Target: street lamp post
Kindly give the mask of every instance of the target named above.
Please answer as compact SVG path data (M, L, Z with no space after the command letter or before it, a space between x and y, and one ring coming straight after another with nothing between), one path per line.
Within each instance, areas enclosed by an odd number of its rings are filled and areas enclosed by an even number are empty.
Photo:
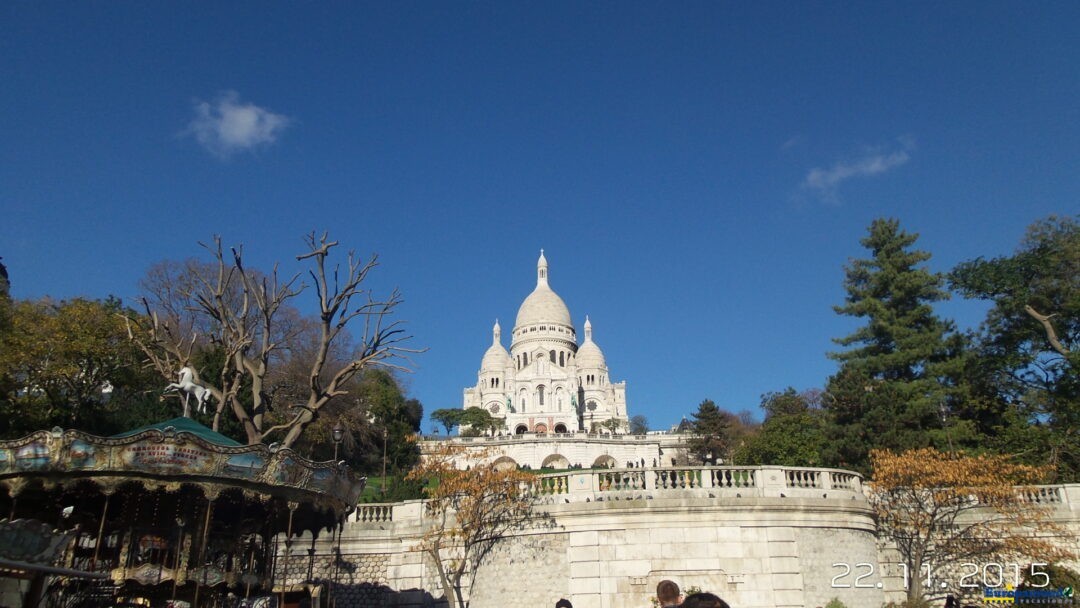
M345 429L339 420L332 429L331 431L334 444L334 463L338 462L338 453L339 447L344 437Z

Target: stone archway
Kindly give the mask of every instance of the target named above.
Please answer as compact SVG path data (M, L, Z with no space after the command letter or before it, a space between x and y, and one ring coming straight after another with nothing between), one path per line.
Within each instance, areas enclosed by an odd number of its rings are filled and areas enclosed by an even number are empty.
M501 456L492 463L493 467L496 471L515 470L518 468L518 463L513 459L507 456Z
M608 455L602 455L597 458L593 463L591 468L614 468L616 464L615 460L612 456Z
M541 468L566 469L570 469L570 464L567 458L560 454L551 454L543 460Z
M539 433L548 433L548 428L545 423L537 423L534 427L534 432Z
M527 426L523 424L520 424L515 427L515 434L520 435L524 434L529 431L528 430Z
M562 423L557 423L554 427L554 433L559 433L564 434L568 432L566 425Z

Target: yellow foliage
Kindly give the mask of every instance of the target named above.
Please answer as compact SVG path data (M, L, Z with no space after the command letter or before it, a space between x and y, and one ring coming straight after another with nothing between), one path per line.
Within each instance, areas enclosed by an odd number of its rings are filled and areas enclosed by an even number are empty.
M493 462L491 452L472 452L468 456L462 447L446 443L424 455L420 464L409 473L407 479L427 482L425 510L434 523L425 534L419 547L431 557L438 572L447 598L455 606L462 606L461 584L466 574L474 571L486 554L506 533L535 523L539 519L533 510L531 492L535 479L533 474L513 468L501 468Z
M1068 533L1053 521L1049 507L1026 498L1033 492L1027 487L1045 479L1050 471L1033 466L1014 463L1008 456L943 453L929 447L896 454L886 450L871 451L872 481L868 484L880 531L896 545L910 572L920 572L924 566L936 567L994 557L1030 558L1036 561L1054 561L1073 557L1072 552L1054 538ZM909 600L921 600L923 591L916 575L909 591Z

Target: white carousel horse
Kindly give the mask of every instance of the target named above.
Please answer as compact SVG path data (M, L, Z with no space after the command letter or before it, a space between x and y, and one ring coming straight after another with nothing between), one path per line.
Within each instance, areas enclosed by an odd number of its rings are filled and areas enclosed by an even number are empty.
M206 414L206 404L211 395L211 391L207 388L196 383L194 379L194 370L186 366L179 371L179 383L170 383L165 389L166 392L171 391L178 391L183 393L184 397L184 416L190 418L189 397L193 395L195 396L199 413Z

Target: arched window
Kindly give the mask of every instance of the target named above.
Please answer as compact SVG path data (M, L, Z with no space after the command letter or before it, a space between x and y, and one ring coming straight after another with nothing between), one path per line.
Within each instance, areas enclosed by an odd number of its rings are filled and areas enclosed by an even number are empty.
M560 350L559 355L559 363L560 367L565 367L565 362L564 358L565 352Z
M549 353L549 359L553 364L556 360L556 351L552 349Z
M544 402L545 386L541 385L537 387L538 401L538 405L542 407L546 403Z

